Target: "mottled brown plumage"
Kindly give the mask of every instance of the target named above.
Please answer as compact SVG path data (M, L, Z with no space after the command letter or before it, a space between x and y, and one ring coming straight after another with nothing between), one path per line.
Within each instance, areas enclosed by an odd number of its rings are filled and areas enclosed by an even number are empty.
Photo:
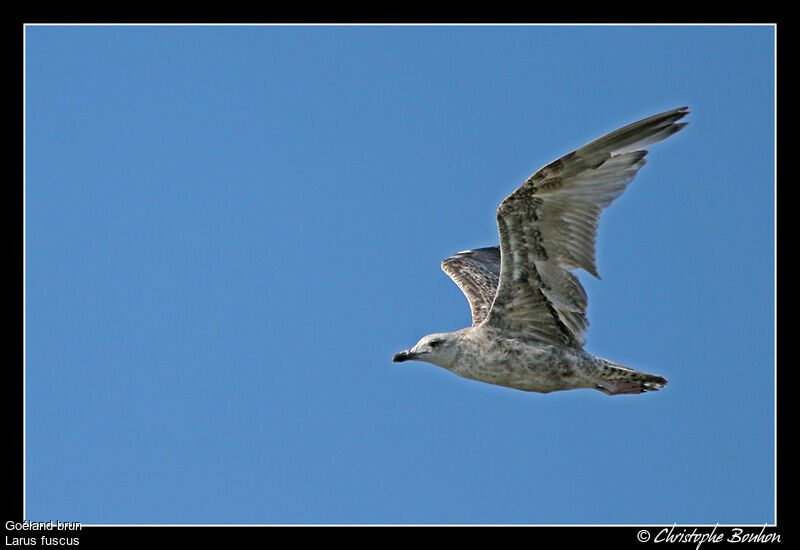
M495 296L499 280L501 261L500 247L492 247L461 252L454 255L442 261L441 267L459 287L468 299L471 309L473 327L480 324L488 314Z

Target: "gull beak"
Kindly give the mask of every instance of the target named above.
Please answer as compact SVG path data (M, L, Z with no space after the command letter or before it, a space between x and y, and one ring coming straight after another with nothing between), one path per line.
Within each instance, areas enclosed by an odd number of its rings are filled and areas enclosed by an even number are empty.
M393 356L392 361L393 362L401 362L413 359L413 355L407 351L401 351Z

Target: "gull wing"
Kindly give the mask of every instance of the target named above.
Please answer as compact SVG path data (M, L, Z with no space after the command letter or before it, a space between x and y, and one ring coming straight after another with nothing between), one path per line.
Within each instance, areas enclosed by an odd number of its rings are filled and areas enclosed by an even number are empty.
M499 280L501 264L501 255L499 246L490 247L460 252L442 261L441 266L443 270L458 286L467 298L471 309L473 327L480 324L488 314L494 299Z
M501 271L496 297L483 324L501 329L503 336L514 338L528 338L544 343L583 347L583 334L588 325L586 317L587 294L571 270L582 268L598 278L595 260L596 231L601 211L620 195L646 161L644 147L660 141L679 131L687 123L676 123L690 112L684 107L644 119L606 135L570 153L538 170L500 204L497 214L501 253Z

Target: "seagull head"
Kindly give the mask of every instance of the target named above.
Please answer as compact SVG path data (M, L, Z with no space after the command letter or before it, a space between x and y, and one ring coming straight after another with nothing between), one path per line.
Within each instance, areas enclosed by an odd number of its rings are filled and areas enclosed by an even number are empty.
M461 331L450 333L441 333L431 334L424 337L414 346L408 350L402 351L394 355L392 359L393 362L402 362L410 360L416 360L430 363L450 369L458 356Z

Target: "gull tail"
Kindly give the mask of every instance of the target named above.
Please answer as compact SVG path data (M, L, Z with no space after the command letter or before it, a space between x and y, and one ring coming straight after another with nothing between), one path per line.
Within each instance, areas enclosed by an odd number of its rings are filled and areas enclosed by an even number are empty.
M596 372L592 379L595 384L595 388L609 395L628 394L637 394L650 391L657 391L668 383L663 377L638 371L604 359L597 358Z

